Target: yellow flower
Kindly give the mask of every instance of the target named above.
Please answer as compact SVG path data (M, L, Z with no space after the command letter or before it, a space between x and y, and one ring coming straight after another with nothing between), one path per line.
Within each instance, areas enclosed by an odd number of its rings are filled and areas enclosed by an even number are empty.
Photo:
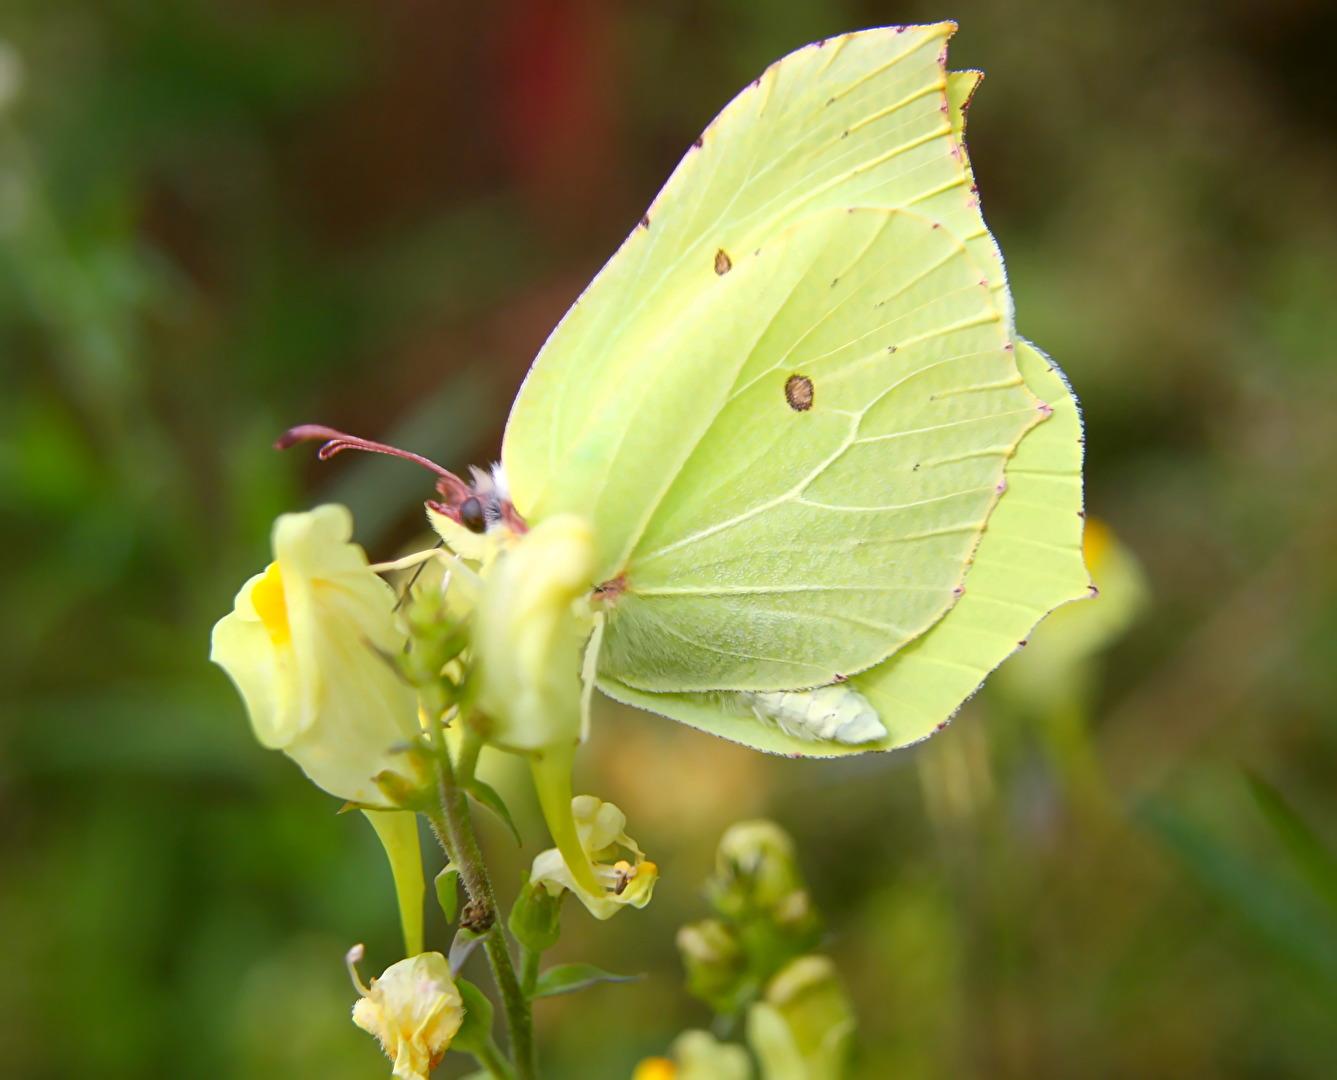
M592 529L582 518L568 514L546 519L516 539L499 547L483 571L485 580L470 639L477 672L475 721L487 742L528 756L541 808L557 846L586 895L596 896L601 887L583 857L571 813L571 769L576 746L582 737L583 713L591 686L582 686L582 651L595 624L586 599L593 587L595 547Z
M363 957L360 944L348 953L349 971L361 996L353 1007L352 1018L355 1024L375 1036L394 1065L393 1076L399 1080L427 1080L428 1075L440 1062L461 1025L464 1015L462 1000L444 957L436 952L423 953L395 963L367 987L362 985L354 966Z
M753 1072L746 1050L739 1045L720 1042L707 1031L689 1030L682 1033L674 1042L672 1049L673 1058L653 1057L641 1060L633 1073L632 1080L751 1080Z
M595 549L591 526L575 515L559 515L540 523L501 553L490 566L471 641L480 673L477 705L486 718L488 740L507 749L533 753L578 742L581 726L581 647L593 624L576 611L576 602L591 591Z
M421 735L416 694L398 675L390 658L404 650L405 638L394 622L395 593L369 567L363 550L351 542L352 518L346 507L328 504L306 513L281 515L274 524L272 542L275 562L243 585L232 612L215 624L211 659L225 670L243 696L257 740L267 747L284 751L322 788L338 797L372 807L391 806L373 779L383 771L412 772L411 762L401 750Z
M597 919L606 920L627 905L642 909L650 901L658 873L656 864L645 859L644 853L625 832L626 817L614 804L586 795L573 798L571 808L580 845L601 891L592 891L577 880L558 849L541 852L533 862L530 879L535 885L542 884L552 895L560 895L565 888L571 890Z
M632 1080L676 1080L678 1074L676 1064L672 1061L662 1057L652 1057L644 1059L637 1064L632 1075Z

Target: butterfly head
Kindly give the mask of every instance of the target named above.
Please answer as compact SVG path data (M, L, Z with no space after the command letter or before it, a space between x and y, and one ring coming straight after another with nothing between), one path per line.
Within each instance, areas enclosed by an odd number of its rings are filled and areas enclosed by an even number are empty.
M488 471L471 466L470 471L472 482L469 495L455 506L434 501L428 503L429 508L448 517L472 533L485 534L499 529L515 534L527 532L527 525L511 503L504 468L500 463L494 463ZM443 481L438 481L438 491L448 496L448 492L442 490Z

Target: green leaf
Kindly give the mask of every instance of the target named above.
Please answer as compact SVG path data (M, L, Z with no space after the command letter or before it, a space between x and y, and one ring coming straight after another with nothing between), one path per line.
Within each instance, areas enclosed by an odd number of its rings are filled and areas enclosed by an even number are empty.
M458 884L459 872L456 867L448 865L435 877L434 882L437 901L448 923L454 923L458 910Z
M496 815L510 830L518 846L524 847L520 833L508 808L497 792L489 785L477 778L472 778L466 786L466 790L473 799Z
M457 978L456 982L465 1010L464 1019L452 1042L452 1048L470 1052L485 1050L491 1044L494 1013L493 1003L477 986L462 978Z
M1263 814L1295 863L1321 898L1333 911L1337 913L1337 859L1309 825L1287 802L1279 791L1256 773L1250 772L1248 778L1253 796Z
M540 974L532 998L537 999L572 993L598 983L611 982L627 982L639 980L643 975L626 976L609 973L589 964L567 964L552 968Z
M1303 966L1337 982L1337 926L1325 919L1323 910L1314 908L1308 896L1295 890L1284 881L1271 876L1164 802L1149 800L1138 809L1137 816L1174 851L1197 881L1248 923L1279 952Z

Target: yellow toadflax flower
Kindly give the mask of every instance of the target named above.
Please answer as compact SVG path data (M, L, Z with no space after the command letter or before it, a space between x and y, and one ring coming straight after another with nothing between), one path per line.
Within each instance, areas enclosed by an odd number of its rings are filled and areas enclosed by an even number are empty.
M488 740L508 749L531 753L573 746L581 738L581 649L590 629L588 615L583 620L574 609L577 601L591 591L595 552L592 529L584 520L572 515L560 515L540 523L500 555L488 570L486 588L476 616L472 645L480 671L478 707L489 718Z
M367 986L363 986L354 966L363 956L363 947L359 945L349 951L347 959L350 975L361 996L353 1007L352 1018L355 1024L375 1036L394 1065L393 1076L399 1080L427 1080L428 1074L439 1064L461 1025L464 1015L462 1000L444 957L436 952L423 953L397 962Z
M416 696L387 659L403 650L406 637L394 624L395 593L369 566L363 550L351 542L352 518L347 508L327 504L309 512L280 515L271 534L275 562L243 585L232 612L214 626L211 659L227 672L244 699L256 737L264 746L284 751L323 789L343 799L378 808L392 805L373 780L382 771L410 772L410 761L400 750L421 734Z
M631 1080L677 1080L678 1072L676 1065L672 1060L661 1057L652 1057L644 1059L638 1063L633 1072Z
M642 909L650 900L657 877L657 865L645 859L643 852L625 832L626 818L620 809L593 796L584 795L573 798L571 806L581 847L601 889L596 893L581 884L556 848L539 853L533 862L530 879L535 885L542 884L552 895L560 895L565 888L571 890L597 919L606 920L626 905ZM623 851L632 858L622 857Z
M590 524L575 515L563 514L544 520L499 552L484 572L485 580L470 641L478 671L475 720L488 742L528 756L543 814L557 846L586 894L596 895L600 888L582 854L571 812L571 763L582 733L586 686L582 687L582 656L595 623L584 598L591 592L596 548Z

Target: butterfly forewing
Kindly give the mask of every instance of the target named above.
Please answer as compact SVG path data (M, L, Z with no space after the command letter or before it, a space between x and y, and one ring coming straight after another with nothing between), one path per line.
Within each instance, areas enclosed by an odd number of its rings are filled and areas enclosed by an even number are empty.
M553 333L526 380L507 426L503 455L517 508L533 520L565 509L586 513L607 473L606 462L590 458L582 441L587 427L598 424L614 447L640 418L627 402L639 400L657 342L680 326L727 266L797 222L824 210L862 206L912 209L939 222L969 248L1001 311L1009 310L1000 262L970 189L946 94L945 44L955 25L872 29L806 47L775 64L731 103L689 151L645 217ZM594 518L608 564L623 556L639 517ZM616 470L672 467L672 454L663 465L621 454L611 464Z

